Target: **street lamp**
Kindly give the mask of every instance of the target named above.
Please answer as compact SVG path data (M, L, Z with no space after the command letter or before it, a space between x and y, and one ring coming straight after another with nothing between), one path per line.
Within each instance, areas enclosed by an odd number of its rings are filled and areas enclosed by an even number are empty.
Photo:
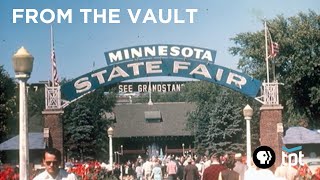
M246 148L247 154L246 152L247 156L247 166L250 167L251 167L251 140L250 123L251 118L252 120L253 113L253 109L247 104L243 110L244 119L246 120L246 132L247 146L247 150Z
M116 165L118 162L117 157L119 153L120 152L116 151L114 152L115 160Z
M113 150L112 145L112 138L114 131L112 127L109 127L107 131L109 139L109 160L110 166L113 170L113 155L112 148Z
M120 165L120 155L123 156L123 145L121 145L120 148L121 148L119 153L118 154L118 161Z
M185 145L186 144L182 143L183 153L183 157L185 154L184 147Z
M13 55L12 60L13 66L15 73L15 78L19 80L19 174L20 180L25 180L29 179L29 152L28 131L28 119L27 121L28 113L27 107L26 90L26 83L29 78L32 71L34 58L23 46Z

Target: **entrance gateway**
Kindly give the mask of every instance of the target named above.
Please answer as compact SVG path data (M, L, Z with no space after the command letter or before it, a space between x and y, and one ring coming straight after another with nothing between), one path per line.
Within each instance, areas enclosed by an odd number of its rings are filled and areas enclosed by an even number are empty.
M46 128L56 128L60 129L58 133L60 137L56 145L62 149L62 124L60 115L63 113L62 109L76 100L102 86L109 86L122 81L143 77L166 76L170 76L192 78L206 81L220 85L241 93L247 96L254 98L263 104L261 108L260 125L260 133L261 145L266 145L271 147L275 150L277 157L281 157L280 150L282 145L281 134L274 131L281 122L282 115L281 113L282 107L279 103L278 92L278 83L264 83L246 74L221 66L215 64L216 51L205 48L181 45L163 44L156 44L152 45L148 45L129 47L106 52L105 55L107 66L93 71L76 78L60 87L46 87L46 110L43 112L45 121ZM60 122L57 127L57 123L55 123L55 127L50 127L53 122ZM61 97L61 93L64 99L62 104ZM260 90L261 96L257 97ZM57 134L50 133L53 137ZM274 142L280 142L275 145Z
M61 91L67 101L71 102L80 97L102 86L108 86L123 81L142 77L163 76L171 76L191 78L207 81L221 85L242 93L253 98L257 96L261 86L261 82L245 74L220 66L214 64L216 53L216 51L202 48L188 46L174 45L149 45L145 46L140 46L125 48L107 52L105 54L107 66L81 76L63 85Z

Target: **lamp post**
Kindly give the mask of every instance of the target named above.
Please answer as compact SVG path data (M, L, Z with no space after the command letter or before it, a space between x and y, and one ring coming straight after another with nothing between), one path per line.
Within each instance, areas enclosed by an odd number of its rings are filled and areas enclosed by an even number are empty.
M244 119L246 120L246 132L247 148L246 147L247 154L246 152L247 156L247 166L250 167L251 167L251 139L250 122L251 118L252 120L253 113L253 109L247 104L243 110Z
M185 153L184 148L185 144L183 143L182 142L183 155L184 157Z
M20 180L25 180L29 179L29 152L28 131L28 119L27 121L28 113L27 107L26 90L26 83L29 78L32 71L34 58L23 46L12 56L12 61L15 73L15 78L19 80L19 174Z
M117 157L119 153L120 152L116 151L114 152L115 160L116 165L118 163L117 158Z
M118 153L118 159L120 165L120 155L123 156L123 145L120 146L121 150L120 148L120 153Z
M110 166L113 170L113 153L112 149L113 151L112 143L112 139L113 133L114 131L112 127L109 127L107 131L109 139L109 160Z

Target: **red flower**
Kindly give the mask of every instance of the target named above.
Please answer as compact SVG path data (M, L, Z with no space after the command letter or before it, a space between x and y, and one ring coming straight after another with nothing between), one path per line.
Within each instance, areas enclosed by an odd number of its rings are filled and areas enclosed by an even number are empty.
M308 164L304 164L304 166L297 167L298 169L298 171L299 177L310 178L311 178L312 174L312 173L307 165Z
M83 180L95 180L102 179L99 177L102 170L100 163L96 161L91 161L93 162L90 162L82 164L78 164L70 170L72 172L82 179Z
M4 166L2 171L0 171L0 180L6 180L10 179L11 180L15 180L19 179L18 174L15 174L14 169L10 166L6 165Z
M320 168L317 168L314 175L316 179L316 180L320 180Z

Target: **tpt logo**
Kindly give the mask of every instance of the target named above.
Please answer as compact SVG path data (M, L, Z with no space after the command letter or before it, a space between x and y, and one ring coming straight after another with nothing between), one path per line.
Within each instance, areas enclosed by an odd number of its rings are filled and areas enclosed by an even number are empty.
M284 146L282 148L282 164L286 165L289 164L289 166L294 166L299 164L299 165L303 166L302 157L303 159L304 155L301 150L300 152L299 150L303 149L302 148L302 146L298 146L291 148L290 149ZM296 152L294 151L299 151L298 153L293 153L291 152ZM288 162L286 162L286 157L288 160Z

